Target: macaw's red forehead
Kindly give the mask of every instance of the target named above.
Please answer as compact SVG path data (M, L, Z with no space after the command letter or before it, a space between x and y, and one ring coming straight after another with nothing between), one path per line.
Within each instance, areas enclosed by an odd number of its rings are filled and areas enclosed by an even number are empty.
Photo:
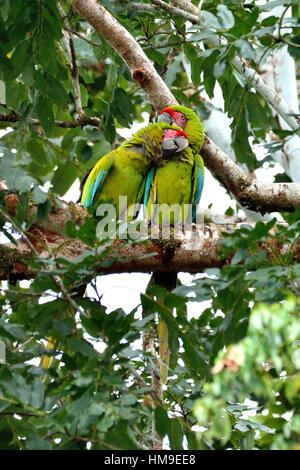
M160 115L164 113L167 113L174 118L176 116L177 112L170 108L167 108L163 109L161 112L160 110Z
M170 139L173 138L182 136L188 140L186 133L180 130L172 129L164 129L164 138Z

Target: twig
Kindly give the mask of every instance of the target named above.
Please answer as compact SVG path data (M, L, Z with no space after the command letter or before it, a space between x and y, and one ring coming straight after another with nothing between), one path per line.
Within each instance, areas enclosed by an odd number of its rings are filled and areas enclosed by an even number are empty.
M85 115L83 116L85 117L76 119L77 120L70 121L54 120L54 126L62 128L70 128L83 127L86 125L90 125L95 127L99 127L101 122L100 118L94 117L89 117ZM20 121L22 117L20 116L16 116L9 114L5 115L0 113L0 122L7 122L14 123ZM35 126L41 126L40 120L33 118L28 118L29 123Z
M173 15L178 16L184 17L187 21L189 21L193 24L198 24L200 20L200 19L199 15L196 15L171 5L161 0L151 0L152 3L158 7L168 12Z
M293 43L293 42L287 39L282 37L281 32L283 20L286 13L291 6L291 4L288 4L281 15L278 27L278 37L273 37L276 42L283 42L293 47L300 48L300 44Z
M71 29L67 27L63 28L70 33L77 36L79 38L83 40L93 46L98 47L103 47L103 45L94 41L88 39L82 34L73 29Z
M174 59L178 54L179 51L175 48L172 48L168 55L168 57L162 71L161 76L165 81L166 76L171 65Z
M84 115L80 115L77 119L70 121L55 120L54 123L55 126L63 128L69 128L82 127L86 125L90 125L95 127L99 127L100 123L100 119L96 117L90 117L85 114ZM0 103L0 106L8 110L10 112L6 114L0 114L0 121L3 122L12 122L12 123L20 121L22 117L19 113L5 103ZM28 122L33 125L39 126L41 125L39 120L34 118L28 118Z
M171 0L171 3L176 7L178 7L194 15L199 16L199 10L196 6L192 4L190 0Z
M62 7L58 1L57 3L57 7L61 14L65 25L66 26L64 36L64 41L69 55L71 60L71 76L74 90L75 98L75 103L77 114L84 117L85 113L82 107L81 93L80 88L79 81L77 60L76 58L72 33L70 33L71 29L69 22Z

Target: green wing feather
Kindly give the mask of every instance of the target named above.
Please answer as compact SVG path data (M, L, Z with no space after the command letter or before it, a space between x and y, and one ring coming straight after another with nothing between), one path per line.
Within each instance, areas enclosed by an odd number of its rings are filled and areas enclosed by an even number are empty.
M95 198L95 196L101 187L112 166L114 162L115 158L114 152L110 152L98 161L90 173L85 183L84 189L82 194L81 203L84 207L88 207L92 205Z

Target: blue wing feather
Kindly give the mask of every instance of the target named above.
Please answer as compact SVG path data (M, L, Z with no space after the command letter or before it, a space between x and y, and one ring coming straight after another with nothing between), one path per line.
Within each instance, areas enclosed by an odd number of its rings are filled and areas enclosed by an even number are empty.
M148 201L150 192L151 184L153 179L154 171L155 170L153 166L148 172L146 179L145 189L144 192L143 205L146 206Z
M81 203L84 207L88 207L92 205L97 192L100 188L114 163L115 157L115 151L113 151L100 158L90 173L86 181L82 194Z
M203 163L202 159L200 155L197 155L195 159L195 166L194 183L194 187L192 205L192 218L194 222L196 216L197 206L200 200L202 192L204 179L204 172Z
M103 169L97 176L93 184L92 184L90 180L87 181L87 185L86 185L81 203L84 207L88 207L92 205L93 201L93 200L98 189L104 176L105 172Z
M91 198L91 204L97 191L102 181L105 172L103 169L97 176L95 181L93 185L92 193Z

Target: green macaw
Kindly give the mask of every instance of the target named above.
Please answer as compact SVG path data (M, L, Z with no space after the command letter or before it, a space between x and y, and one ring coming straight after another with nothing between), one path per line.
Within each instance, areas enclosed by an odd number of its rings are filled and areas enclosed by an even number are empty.
M156 172L157 187L163 185L163 192L160 190L160 200L168 204L176 203L181 204L186 204L190 203L192 206L192 214L191 221L195 221L197 206L200 200L203 187L204 177L204 166L202 158L199 153L204 141L204 131L202 123L194 111L186 107L178 105L173 105L162 110L158 119L158 123L167 122L172 125L176 125L183 129L187 136L192 153L192 158L188 162L182 159L176 164L173 158L164 168L164 172L172 171L172 180L174 180L174 185L172 185L172 193L169 188L164 188L163 179L165 176L162 169ZM182 213L184 217L179 220L186 220L186 214Z
M188 146L188 141L185 134L181 128L162 122L163 123L150 124L136 132L133 136L117 149L110 152L101 158L95 165L89 174L85 182L80 203L85 207L99 204L100 202L110 202L115 207L118 218L124 218L127 213L127 220L131 220L135 215L135 210L127 212L128 208L134 209L143 200L146 183L146 175L151 166L159 165L167 159L174 155L181 154ZM126 196L127 200L118 201L120 196Z
M204 140L204 130L201 122L194 111L183 106L176 105L163 109L160 113L158 123L164 122L181 127L187 135L190 147L184 152L175 156L160 167L150 170L147 177L147 185L151 179L149 195L147 202L147 214L154 223L176 223L184 221L191 222L195 220L197 207L201 196L204 178L204 167L202 158L199 153ZM159 354L162 363L160 369L161 381L164 385L167 380L170 354L168 338L168 329L165 322L159 317L158 326ZM176 287L177 273L154 273L154 282L170 290ZM164 204L162 208L158 210L158 204ZM185 207L189 203L190 210ZM173 206L173 211L169 210Z

